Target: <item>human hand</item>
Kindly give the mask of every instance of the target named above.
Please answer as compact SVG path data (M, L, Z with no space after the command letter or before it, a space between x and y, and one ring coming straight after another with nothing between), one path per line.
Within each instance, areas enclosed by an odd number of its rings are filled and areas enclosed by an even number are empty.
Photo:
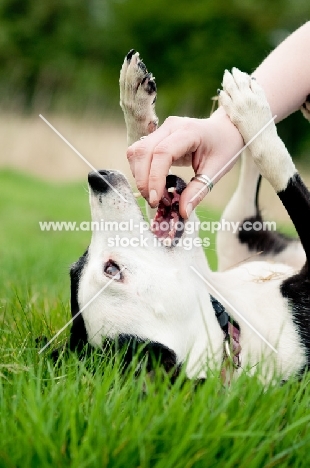
M166 177L172 165L192 165L195 174L206 174L214 184L231 168L236 161L236 155L243 146L242 137L230 120L223 109L219 108L209 119L198 119L183 117L169 117L164 122L155 132L136 142L127 149L127 157L138 189L152 207L157 206L164 193ZM192 180L187 186L180 198L179 210L182 217L186 220L192 211L200 202L208 192L207 186L196 180Z

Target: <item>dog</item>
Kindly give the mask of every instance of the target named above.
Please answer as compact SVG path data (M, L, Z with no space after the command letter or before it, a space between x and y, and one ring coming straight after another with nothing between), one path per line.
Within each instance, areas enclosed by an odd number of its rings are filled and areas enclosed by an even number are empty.
M98 224L103 220L109 223L110 230L94 230L87 250L71 267L71 310L73 320L69 344L71 351L81 351L87 343L92 348L101 348L106 341L125 347L128 361L133 357L137 343L143 345L147 356L152 352L161 359L161 365L168 370L183 367L189 379L205 379L209 372L216 373L230 368L230 378L236 378L245 370L251 375L259 370L264 381L271 382L276 374L282 381L302 374L310 365L310 274L309 269L310 233L305 220L310 218L310 196L284 144L277 134L269 106L262 89L254 79L237 69L225 72L219 97L219 101L247 144L267 122L272 121L252 142L242 156L242 166L238 188L223 214L227 221L238 221L242 227L245 220L262 220L257 202L261 176L269 181L286 209L296 229L300 240L293 240L276 233L239 230L236 234L220 232L217 239L218 272L211 271L198 238L199 223L194 211L185 223L178 211L178 200L187 183L171 173L167 176L165 193L170 203L160 202L154 221L167 221L166 230L156 226L146 230L146 223L129 184L124 175L117 171L105 170L90 173L88 177L92 221ZM135 51L131 50L125 58L120 75L120 104L124 113L129 145L157 129L158 121L155 111L156 89L155 80ZM303 110L308 115L307 106ZM186 229L190 225L196 229Z

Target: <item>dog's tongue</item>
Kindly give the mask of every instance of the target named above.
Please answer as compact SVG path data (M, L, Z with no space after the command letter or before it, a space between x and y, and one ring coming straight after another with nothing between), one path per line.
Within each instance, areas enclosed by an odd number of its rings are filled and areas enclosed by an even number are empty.
M172 246L172 241L180 238L184 231L184 221L179 212L179 204L180 196L186 185L182 179L174 175L168 175L166 179L166 185L162 199L159 204L156 214L151 227L152 231L156 237L163 241L164 245L168 246ZM176 240L173 244L177 244Z

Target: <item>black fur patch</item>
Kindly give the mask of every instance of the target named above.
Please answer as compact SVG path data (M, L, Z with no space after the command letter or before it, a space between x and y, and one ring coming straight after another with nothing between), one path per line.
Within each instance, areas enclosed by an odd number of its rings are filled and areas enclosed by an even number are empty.
M262 177L260 174L259 176L256 189L255 200L256 214L251 217L245 218L242 223L241 228L238 233L238 237L241 244L247 244L249 251L261 252L264 254L277 254L283 251L290 243L296 240L277 232L251 229L250 230L244 229L245 223L249 222L252 226L256 222L264 223L259 210L259 193L261 185Z
M170 374L170 378L173 382L177 378L180 372L180 365L177 364L177 360L175 352L164 345L160 343L144 340L132 335L122 334L115 338L116 339L106 338L103 343L103 349L107 352L111 352L113 357L118 352L122 352L122 358L125 370L130 365L135 357L137 357L139 361L143 361L147 372L152 372L156 367L158 365L162 366L166 372Z
M245 222L249 222L253 226L254 223L257 222L263 223L263 219L259 212L256 215L248 218L245 218L242 223L241 229L238 234L238 237L241 244L246 244L250 251L261 252L264 254L278 254L284 250L289 244L296 241L296 240L277 232L263 229L257 230L253 229L253 227L249 230L244 229Z
M281 292L283 297L287 298L292 309L293 322L295 323L302 343L305 346L307 354L307 368L310 369L310 284L308 263L307 262L301 272L285 280L281 286ZM301 372L307 370L301 368Z
M112 357L118 352L123 352L122 356L124 367L127 368L132 361L135 355L145 363L147 372L153 371L156 365L161 365L169 375L172 382L176 379L180 371L180 367L177 363L176 354L172 350L160 343L147 341L131 335L121 334L116 339L106 338L103 342L102 347L105 352L111 352ZM69 349L78 353L81 358L92 350L87 348L87 334L83 318L80 313L74 320L71 330L69 345ZM79 311L78 298L78 291L81 274L87 262L88 250L72 266L70 271L71 283L71 312L73 318Z
M286 189L278 193L278 195L286 209L297 231L306 254L307 260L301 271L297 274L285 280L281 286L281 292L283 296L288 299L292 310L293 319L298 330L301 341L307 351L307 367L310 368L310 279L309 268L310 240L308 220L310 219L310 194L299 175L295 174L289 181Z
M306 254L308 262L310 258L310 231L308 223L310 219L310 194L307 188L304 184L299 174L295 174L289 181L286 189L278 193L279 197L287 211L294 225L301 242Z
M75 317L71 328L69 346L70 350L82 353L83 349L87 343L87 335L85 326L82 314L79 314L78 293L79 283L82 271L87 261L88 253L88 249L86 251L79 259L79 260L72 265L70 270L71 288L71 311L72 317Z
M134 336L125 334L121 334L116 339L106 338L103 342L102 347L105 352L110 352L112 359L116 352L122 352L122 356L124 368L127 368L135 356L145 364L147 372L153 371L157 365L162 366L165 371L170 374L170 378L172 382L176 379L180 371L180 367L177 363L176 353L161 343L144 340ZM70 270L71 286L71 311L72 317L76 317L73 321L70 335L69 348L70 350L78 353L79 357L83 357L90 352L92 347L87 347L88 342L87 338L87 334L83 318L79 313L78 294L79 283L82 272L87 262L88 256L88 249L72 266Z

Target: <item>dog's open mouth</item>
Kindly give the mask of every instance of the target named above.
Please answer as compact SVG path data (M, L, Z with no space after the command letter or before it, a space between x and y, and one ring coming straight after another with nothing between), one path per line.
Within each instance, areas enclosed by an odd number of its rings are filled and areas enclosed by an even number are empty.
M159 239L167 246L175 245L181 237L184 231L184 221L179 212L179 202L180 196L187 184L180 178L174 175L168 175L166 179L166 185L163 197L159 204L157 211L151 226L151 229L154 235Z

